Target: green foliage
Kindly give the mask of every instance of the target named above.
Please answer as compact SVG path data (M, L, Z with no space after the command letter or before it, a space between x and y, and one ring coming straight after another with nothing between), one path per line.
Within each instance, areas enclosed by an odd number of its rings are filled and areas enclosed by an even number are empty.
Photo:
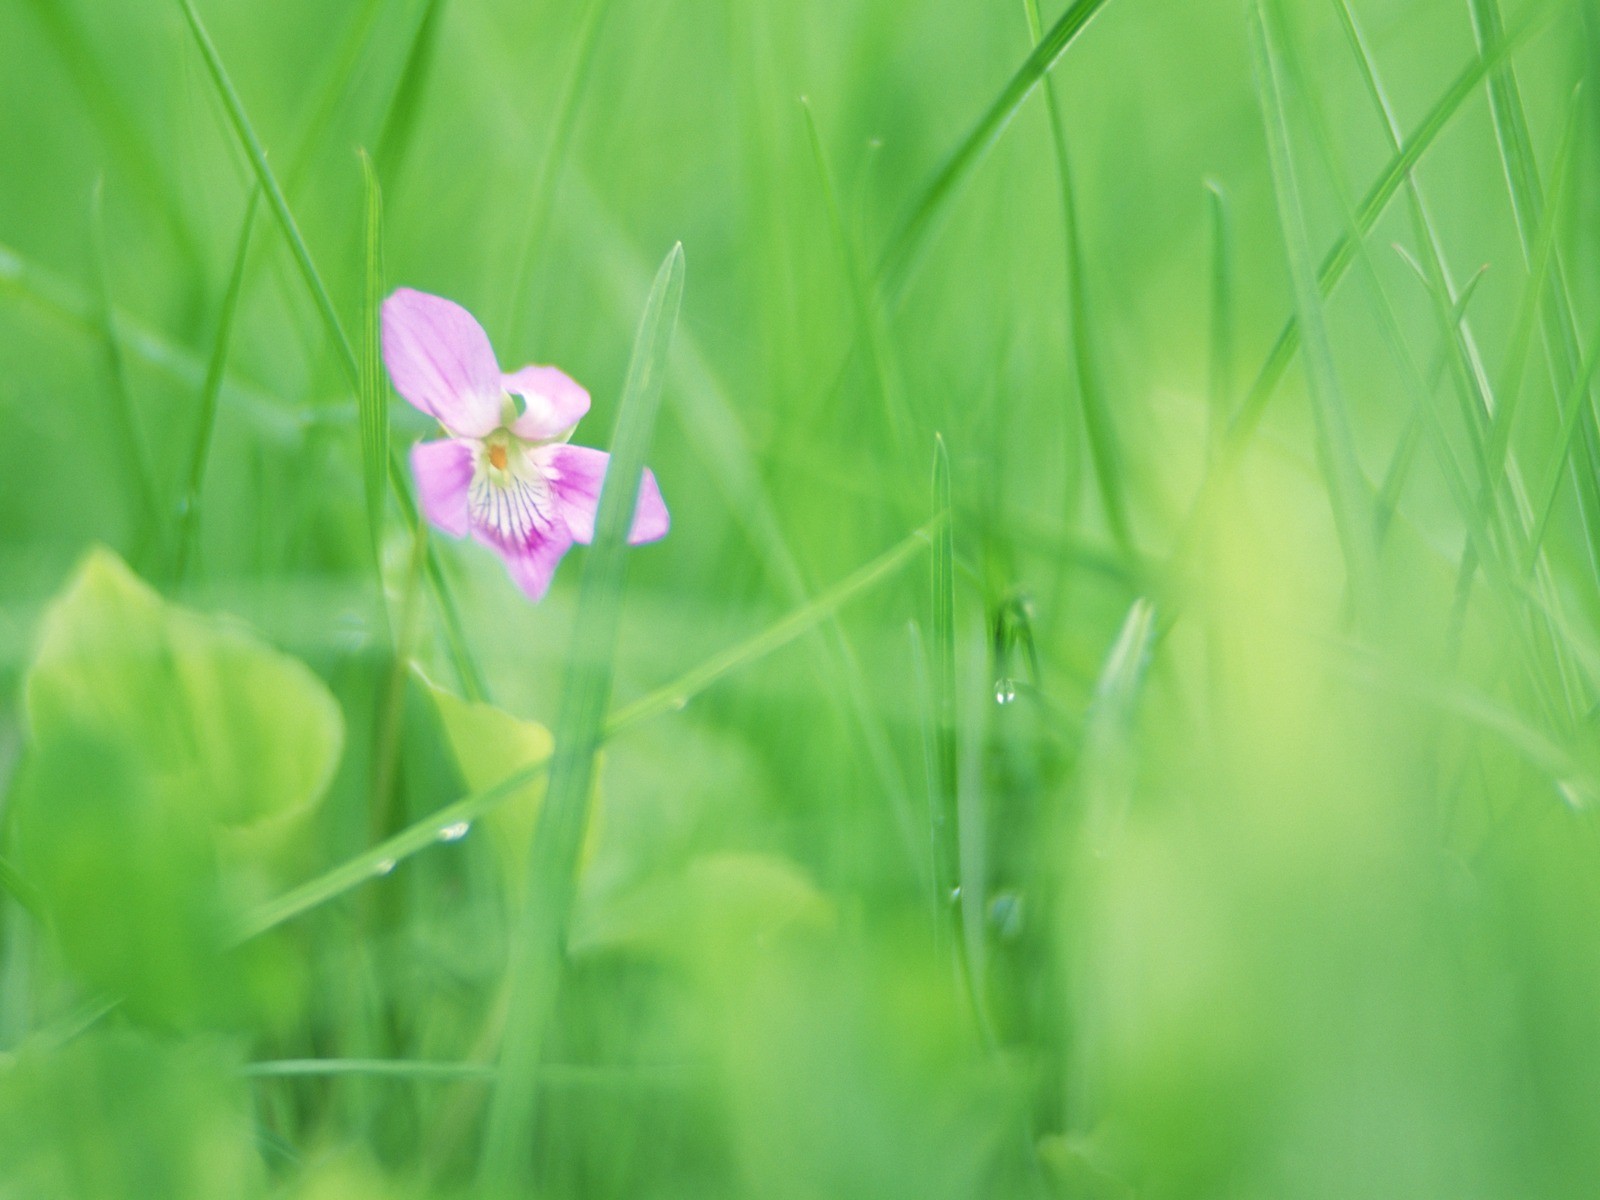
M1381 1197L1570 1200L1600 1178L1600 946L1591 929L1600 891L1600 283L1594 0L1260 0L1256 3L638 0L23 0L0 9L0 1200L347 1200L990 1197L1023 1200ZM593 397L573 442L616 454L595 545L573 547L544 602L530 606L483 546L432 531L418 510L407 451L437 426L394 394L382 366L380 301L398 285L450 296L481 319L504 365L555 364ZM621 545L640 463L658 478L673 524L659 545Z
M222 966L237 905L275 887L304 861L294 844L327 787L341 751L344 724L334 699L313 673L236 626L168 605L107 550L93 551L41 621L39 648L24 685L28 746L9 814L17 863L75 974L145 1015L177 1023L224 1019L243 993Z

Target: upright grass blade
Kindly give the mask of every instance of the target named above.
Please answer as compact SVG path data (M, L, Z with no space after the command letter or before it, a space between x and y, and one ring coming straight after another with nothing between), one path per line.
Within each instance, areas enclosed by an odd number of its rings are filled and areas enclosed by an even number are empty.
M113 86L114 73L108 71L69 5L59 0L24 0L65 65L76 90L101 133L102 142L144 202L157 212L190 270L198 272L202 257L192 228L176 201L176 193L164 176L166 161L140 126L129 103Z
M1525 261L1536 275L1540 230L1554 225L1546 220L1546 206L1524 105L1511 62L1499 63L1489 80L1491 114ZM1577 324L1567 290L1560 251L1552 246L1542 313L1543 333L1552 383L1557 394L1563 393L1577 371L1580 357ZM1600 582L1600 456L1600 412L1595 409L1592 395L1585 394L1578 427L1581 464L1575 475L1577 496L1594 578ZM1475 34L1481 47L1504 35L1499 0L1468 0Z
M421 109L421 102L431 70L446 0L427 0L427 6L421 17L381 127L374 155L385 186L392 189L402 170Z
M893 442L902 451L911 435L912 418L906 407L898 366L877 291L864 266L859 246L844 218L834 183L809 100L802 96L801 108L829 219L836 240L872 369Z
M995 143L1026 100L1098 12L1103 8L1107 0L1073 0L972 128L919 195L880 260L878 270L885 300L891 310L897 305L944 210Z
M572 57L561 82L548 137L538 170L530 189L530 206L508 298L509 312L508 328L515 333L521 331L528 311L533 265L543 245L562 169L565 161L605 16L611 0L587 0L576 37Z
M1205 183L1212 241L1211 303L1208 383L1208 448L1213 456L1220 447L1232 402L1233 387L1234 327L1232 223L1227 193L1219 180L1209 178Z
M707 475L743 532L750 550L790 605L804 606L812 591L797 558L728 389L710 365L689 330L679 335L673 357L681 401L673 410L700 456ZM824 669L848 706L868 758L901 833L907 861L915 874L922 857L921 837L911 795L879 709L868 688L864 672L847 636L836 621L826 621ZM642 271L635 255L619 251L626 243L626 231L604 217L603 201L592 187L585 186L573 214L588 221L587 232L593 244L613 252L614 290L632 305Z
M930 578L933 696L935 723L936 804L931 815L935 853L935 883L940 897L954 915L960 912L954 903L959 875L958 800L957 681L955 623L955 578L951 482L947 449L942 437L936 437L932 479L935 516L938 524L934 539ZM959 916L955 915L955 944L962 944Z
M666 685L613 712L603 728L603 739L609 741L652 719L682 710L690 701L723 678L785 646L833 618L844 605L894 576L937 538L939 523L927 524L760 633L712 657ZM428 847L440 843L442 831L477 820L549 770L547 761L531 765L486 789L444 807L370 849L256 909L242 924L236 937L246 941L333 900L370 881L387 875L397 864Z
M352 387L360 389L361 371L357 356L281 188L268 163L265 152L215 46L191 0L178 0L222 105L284 235ZM472 656L456 608L432 543L427 546L427 576L443 621L447 647L464 691L470 699L481 699L487 694L483 679ZM410 489L404 462L391 453L388 477L407 525L414 535L422 526Z
M361 0L362 6L357 13L317 93L316 106L307 122L285 176L286 191L292 194L297 193L300 185L339 110L345 102L361 56L370 41L379 16L387 6L384 0Z
M1357 208L1357 227L1363 237L1369 235L1383 212L1431 145L1497 66L1504 62L1550 19L1555 7L1544 4L1506 36L1484 47L1480 54L1462 70L1383 169ZM1226 447L1231 458L1237 456L1250 439L1287 366L1300 346L1301 334L1298 311L1286 320L1230 426ZM1340 234L1322 260L1315 276L1320 294L1329 295L1355 259L1356 244L1348 234Z
M1132 559L1135 555L1124 487L1127 468L1121 452L1111 405L1104 383L1091 325L1084 252L1065 127L1051 78L1046 74L1043 81L1059 184L1066 255L1067 306L1071 347L1090 456L1108 525L1118 546ZM1025 0L1025 13L1031 38L1037 50L1042 36L1037 0Z
M381 568L382 527L389 449L389 421L388 398L381 355L381 306L385 289L382 247L382 201L380 184L371 157L361 152L365 194L365 276L358 412L361 440L364 489L369 536L375 563Z
M96 182L92 196L90 218L90 242L98 300L97 313L104 351L111 421L115 430L130 499L129 509L137 514L134 544L146 550L154 546L158 552L162 529L154 477L138 421L117 331L115 311L112 301L103 218L103 182Z
M1078 783L1086 827L1087 844L1095 855L1105 856L1115 852L1130 807L1134 782L1135 762L1130 743L1138 702L1142 695L1158 631L1154 604L1142 597L1131 606L1101 669L1085 724L1083 747L1078 768Z
M1375 526L1371 514L1372 490L1361 469L1342 400L1322 307L1322 295L1312 258L1287 120L1285 71L1289 65L1276 48L1272 14L1267 0L1258 0L1253 9L1251 27L1258 88L1277 203L1295 294L1299 325L1304 334L1308 383L1316 426L1317 452L1328 489L1353 594L1359 607L1371 602L1376 578Z
M232 337L232 331L242 293L252 235L260 197L260 190L253 187L247 204L200 396L200 413L182 492L179 498L179 532L174 568L174 582L182 584L192 558L198 533L200 504Z
M1575 89L1552 166L1548 203L1539 217L1538 226L1530 252L1530 273L1513 324L1504 362L1496 390L1497 408L1492 421L1487 453L1491 481L1497 486L1508 455L1513 424L1535 323L1542 308L1542 301L1559 288L1552 275L1561 206L1565 198L1578 143L1576 135L1581 114L1581 93ZM1577 367L1561 368L1561 377L1571 379ZM1492 503L1492 496L1486 493L1480 500L1484 510Z
M555 730L555 743L548 787L529 854L528 888L514 928L509 969L510 1011L485 1136L479 1181L484 1196L509 1195L526 1177L537 1093L537 1075L546 1032L558 990L568 921L575 891L578 854L588 819L595 753L603 735L603 720L611 689L614 648L620 622L627 542L647 450L654 429L665 369L683 290L684 260L680 244L667 255L645 304L624 389L611 456L600 498L593 545L584 564L572 651Z

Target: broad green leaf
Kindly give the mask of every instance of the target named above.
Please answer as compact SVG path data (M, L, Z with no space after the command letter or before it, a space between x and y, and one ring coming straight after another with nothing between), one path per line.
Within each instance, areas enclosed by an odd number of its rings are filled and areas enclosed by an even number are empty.
M551 732L540 723L520 718L490 704L464 700L426 683L462 780L472 793L482 792L519 773L528 774L528 780L480 819L489 832L508 888L513 897L520 897L527 853L545 796L547 773L528 770L546 764L555 748ZM591 820L588 845L592 845L598 824Z
M264 975L272 948L241 955L228 951L237 908L281 875L302 824L323 796L341 752L344 723L332 695L308 669L235 625L169 605L108 551L95 550L44 616L36 659L24 684L28 742L7 821L14 863L51 927L67 967L82 981L120 998L133 1015L168 1025L231 1023L245 1000L257 1009L280 980Z
M122 753L163 805L234 832L289 821L309 811L326 791L344 741L342 716L330 692L305 665L268 647L240 626L168 604L107 550L94 550L44 618L38 653L25 684L25 699L32 749L44 753L67 738L101 742Z

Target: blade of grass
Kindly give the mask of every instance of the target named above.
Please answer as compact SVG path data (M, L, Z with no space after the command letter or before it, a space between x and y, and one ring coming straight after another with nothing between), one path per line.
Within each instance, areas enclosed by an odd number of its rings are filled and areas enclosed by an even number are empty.
M1060 196L1066 258L1066 286L1070 341L1088 447L1107 522L1116 543L1130 559L1136 557L1124 486L1127 472L1095 347L1086 282L1085 258L1066 132L1051 78L1046 74L1042 80L1052 137ZM1024 6L1030 37L1036 50L1043 36L1037 0L1025 0Z
M788 604L802 607L813 594L756 460L756 454L727 388L711 367L689 330L680 331L673 357L681 402L672 409L700 458L709 480L720 492L729 513L745 535L748 546ZM867 756L901 834L906 860L915 877L921 857L920 833L911 794L889 738L880 706L875 703L856 654L842 627L831 617L826 623L824 670L850 712ZM603 201L594 188L584 183L574 214L588 221L588 237L599 254L609 254L617 299L632 304L642 272L636 257L627 250L627 232L605 217Z
M364 151L360 154L365 190L365 240L366 260L358 415L361 434L363 476L368 530L375 566L379 570L381 591L381 545L390 437L388 399L381 354L381 308L384 292L382 209L381 189L372 160Z
M484 1195L506 1195L525 1178L537 1097L537 1072L558 988L581 843L588 820L595 753L603 733L603 718L609 699L625 575L627 532L631 524L647 450L653 431L683 287L684 263L681 244L667 255L646 302L624 388L611 457L599 503L594 541L584 565L572 652L555 729L555 744L548 786L528 857L528 888L513 931L508 972L513 1020L507 1024L486 1130L478 1182Z
M1436 315L1440 315L1443 340L1478 459L1480 474L1478 493L1485 501L1459 507L1471 539L1459 563L1448 642L1452 659L1458 651L1473 584L1480 564L1489 568L1497 584L1514 592L1523 590L1514 581L1514 546L1534 520L1519 467L1508 451L1497 455L1488 448L1496 427L1509 430L1507 406L1515 406L1514 393L1505 386L1495 392L1469 327L1459 314L1465 306L1457 299L1447 320L1443 316L1444 307L1452 306L1454 288L1441 236L1413 171L1406 173L1406 191L1414 227L1427 264L1412 264L1433 298ZM1542 592L1531 610L1532 627L1516 626L1531 663L1541 659L1534 642L1542 636L1555 658L1570 704L1572 672L1555 627L1562 623L1559 599L1547 564L1541 564L1539 585ZM1393 151L1400 153L1402 130L1364 35L1348 0L1337 0L1340 18ZM1510 513L1491 502L1502 476L1508 486ZM1508 357L1517 357L1514 345Z
M292 1059L259 1061L246 1064L241 1071L249 1079L286 1079L351 1077L386 1078L407 1081L494 1081L495 1067L478 1063L396 1059ZM540 1087L608 1087L631 1088L639 1086L676 1087L693 1081L691 1073L682 1068L645 1065L614 1066L552 1063L539 1068Z
M1488 46L1462 70L1384 168L1358 206L1358 228L1362 236L1369 235L1382 213L1430 146L1496 67L1506 60L1551 18L1555 6L1543 5L1507 36ZM1298 311L1287 318L1229 428L1226 451L1236 459L1254 431L1283 374L1300 345L1301 333ZM1317 285L1323 296L1331 293L1354 259L1356 247L1349 235L1341 233L1323 259L1317 273Z
M1105 660L1095 686L1093 701L1085 721L1083 744L1078 770L1078 787L1082 795L1088 845L1096 856L1107 856L1115 850L1131 804L1135 763L1130 744L1133 722L1152 659L1153 646L1158 635L1155 606L1142 596L1131 606Z
M90 216L90 244L98 301L97 310L108 381L109 406L129 495L129 510L135 514L133 544L145 552L155 549L157 558L162 529L154 477L139 425L117 333L115 311L112 301L104 230L102 181L94 185Z
M85 337L101 337L104 325L97 317L98 302L72 284L7 247L0 244L0 288ZM200 390L207 372L206 363L188 348L177 345L120 308L113 311L113 331L121 353L140 362L166 378L188 388ZM266 392L231 376L222 381L222 394L258 425L260 431L279 438L299 435L310 419L307 414L289 409Z
M1229 202L1226 191L1219 180L1209 178L1205 184L1212 241L1212 257L1208 388L1210 403L1208 409L1208 448L1213 458L1220 447L1232 401L1233 388L1234 326L1232 225Z
M71 14L70 6L57 0L27 0L27 5L68 70L73 84L101 133L101 138L141 197L161 218L186 265L197 273L202 257L191 227L175 200L177 193L164 178L165 160L135 121L133 107L110 86L113 74L105 69L84 31Z
M428 0L418 25L380 130L374 154L385 187L392 190L403 168L405 156L410 146L436 52L438 33L445 7L445 0Z
M15 867L4 858L0 856L0 888L9 894L31 916L36 919L43 919L42 901L36 890Z
M173 576L174 582L181 585L193 555L198 532L200 503L220 399L223 388L233 327L243 287L250 244L260 197L260 190L253 187L247 204L200 396L200 412L186 478L178 503L179 519L178 543Z
M273 212L332 341L351 387L360 390L361 372L356 354L281 188L268 163L265 152L215 46L191 0L178 0L222 105ZM486 687L472 655L435 549L429 542L427 574L443 623L447 646L462 687L468 698L476 701L486 696ZM391 452L388 476L406 524L414 536L422 527L410 489L404 462Z
M809 100L801 96L800 104L813 158L822 187L827 213L846 275L861 332L859 336L866 347L891 436L896 449L904 451L911 435L912 418L906 406L898 368L879 297L864 265L859 247L843 217L834 183Z
M508 296L507 328L514 332L520 331L526 318L530 299L530 278L535 260L543 244L557 189L603 24L611 0L588 0L576 34L573 54L559 88L548 140L530 190L531 205Z
M928 524L760 633L714 656L664 686L615 711L604 725L603 739L609 741L650 720L681 710L695 697L740 668L777 651L830 619L843 606L893 576L937 537L938 524ZM488 788L447 805L376 846L255 909L242 924L236 936L239 941L248 940L316 908L369 881L387 875L399 863L431 845L439 844L442 830L474 822L546 772L549 760L528 766Z
M1103 6L1107 0L1073 0L918 196L879 261L877 274L890 310L897 306L942 213L995 143L1027 99Z
M1277 50L1271 7L1263 0L1253 5L1251 27L1259 100L1266 128L1266 138L1279 216L1294 286L1299 327L1304 331L1306 371L1316 429L1317 454L1327 486L1352 591L1358 610L1372 602L1377 570L1371 487L1362 472L1344 408L1322 306L1322 294L1311 253L1287 120L1285 74L1294 68ZM1303 92L1302 81L1295 80L1296 92Z
M387 6L383 0L364 0L317 92L316 106L307 122L285 176L286 192L297 193L307 171L331 124L346 101L351 81L356 77L359 60L369 42L378 17Z
M955 920L959 862L957 823L958 776L956 639L955 634L955 579L951 482L947 449L941 436L936 436L932 481L934 509L938 527L934 537L930 579L932 656L932 691L935 719L936 804L932 814L936 889ZM955 944L961 944L959 923L953 929Z

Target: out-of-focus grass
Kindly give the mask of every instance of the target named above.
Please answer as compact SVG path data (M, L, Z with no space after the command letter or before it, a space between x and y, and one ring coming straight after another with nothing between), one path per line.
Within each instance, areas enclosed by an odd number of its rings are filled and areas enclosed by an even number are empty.
M1597 704L1600 694L1600 437L1593 4L1586 0L1076 0L1048 5L451 0L248 3L25 0L0 15L0 1045L0 1196L1386 1196L1581 1197L1600 1168L1600 988ZM632 339L658 262L680 240L690 267L651 452L674 529L584 594L585 548L534 608L480 549L418 534L402 455L429 425L371 372L374 297L402 284L452 296L481 316L505 364L558 363L595 395L578 441L602 445L617 422ZM566 681L610 675L612 703L560 722ZM582 829L541 824L551 758L551 813L590 813Z

